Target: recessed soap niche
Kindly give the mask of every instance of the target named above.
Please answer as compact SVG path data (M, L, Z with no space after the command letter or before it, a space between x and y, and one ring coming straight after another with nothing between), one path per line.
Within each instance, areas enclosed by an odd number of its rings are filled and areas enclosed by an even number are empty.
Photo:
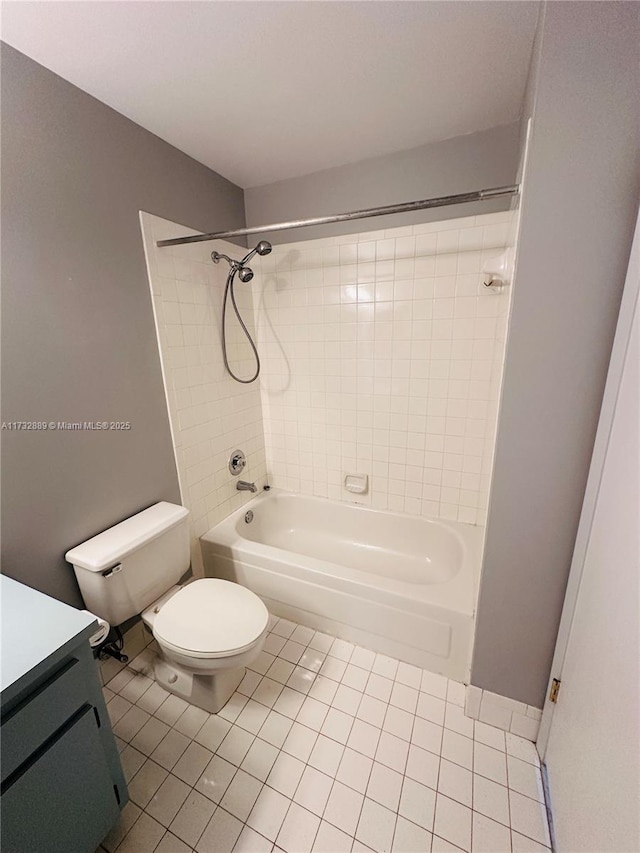
M371 497L369 475L365 473L346 473L343 477L343 493L348 493L348 499L354 502L367 504L371 504Z

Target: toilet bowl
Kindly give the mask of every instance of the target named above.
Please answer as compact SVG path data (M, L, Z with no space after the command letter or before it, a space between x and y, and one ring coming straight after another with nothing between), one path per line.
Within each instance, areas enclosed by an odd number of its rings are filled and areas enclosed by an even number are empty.
M154 667L154 677L165 689L214 714L226 703L243 678L246 666L256 658L262 649L268 629L269 613L262 601L250 590L232 582L209 578L195 580L182 587L174 587L142 613L142 619L152 632L161 654Z

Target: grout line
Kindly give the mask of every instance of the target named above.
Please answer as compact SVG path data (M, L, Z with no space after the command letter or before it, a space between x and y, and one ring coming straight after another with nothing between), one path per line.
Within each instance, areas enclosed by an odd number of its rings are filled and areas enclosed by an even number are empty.
M555 829L551 804L550 787L547 766L545 762L541 762L540 766L546 816L552 853L556 853L557 848L556 844Z
M474 804L474 788L475 790L474 780L476 775L475 766L475 754L476 750L475 748L476 742L474 736L472 747L471 769L472 777L472 807L471 820L470 843L470 850L473 851L473 818L474 812L473 808ZM511 839L510 826L509 829L509 842L511 847ZM472 722L474 735L475 735L475 721ZM506 752L505 754L505 765L506 763ZM508 791L507 793L507 800L508 798Z
M298 722L299 724L312 731L316 731L318 735L322 734L335 742L339 743L344 746L347 744L341 744L341 742L336 740L329 735L321 731L321 729L316 730L311 728L311 727L306 725L298 720L298 716L302 709L302 705L295 717L290 717L285 714L280 714L293 722L292 723ZM315 700L322 704L326 705L328 710L327 712L333 708L334 708L342 713L346 713L349 716L353 717L354 723L356 719L361 719L357 717L357 713L363 700L364 696L371 696L371 694L367 694L361 691L356 691L361 693L361 698L355 713L353 714L343 711L332 704L328 705L326 702L322 702L322 700ZM461 737L465 737L468 740L473 744L477 742L474 737L469 737L461 733L454 729L448 728L445 724L441 725L432 721L427 718L420 717L420 719L424 719L433 725L437 725L442 728L444 734L444 730L448 730ZM257 699L253 699L253 694L258 688L263 678L268 676L264 675L261 680L255 688L252 694L248 696L245 694L239 694L248 701L252 699L258 704L263 705L261 706L267 708L271 711L275 711L274 706L265 705L265 704L261 702ZM238 723L238 719L243 710L241 710L235 720L231 721L227 720L226 721L231 723L231 725L238 725L239 728L248 733L254 736L254 738L259 737L259 733L262 727L258 731L258 733L253 732L249 729L247 729L240 723ZM305 697L305 699L309 697L310 690L306 693L295 688L287 684L283 684L285 685L281 685L284 689L285 686L299 694ZM499 750L494 747L488 745L481 742L478 742L485 747L501 754L505 755L505 761L508 754L506 751ZM509 789L509 784L505 785L490 777L486 776L485 778L508 789ZM410 739L408 740L405 738L398 735L393 735L400 738L399 739L404 741L410 745L413 745L413 740ZM454 764L468 770L471 768L468 768L463 765L457 764L458 763L450 758L445 759L449 761ZM394 706L388 701L382 700L378 700L384 702L387 706L387 712L390 707L398 708L400 706ZM540 801L532 797L519 791L515 791L523 796L525 796L529 799L533 799L535 803ZM192 738L190 738L192 741L196 739L197 734L206 723L206 719L200 728ZM511 756L511 757L521 761L525 764L535 767L536 766L530 763L517 758L516 756ZM414 712L412 715L414 718L414 723L412 726L412 735L413 733L413 728L415 724L415 718L421 716ZM156 711L159 710L162 705L162 703L157 710L150 714L163 722L160 717L156 717ZM375 728L379 728L381 732L385 731L389 734L394 734L386 730L382 727L374 726ZM180 718L180 716L174 723L174 724L170 726L170 729L174 729L176 724ZM473 750L472 755L472 768L473 766L474 759L473 757L475 750ZM132 707L136 707L137 703L132 703ZM316 678L320 673L315 672ZM476 773L475 769L470 771L473 773ZM442 753L440 750L439 756L442 757ZM343 682L335 682L339 685ZM482 774L478 773L476 774L482 777ZM405 710L407 709L399 708L399 710ZM370 698L379 698L374 696ZM277 682L275 683L281 684L281 682ZM453 703L445 703L448 704L455 704ZM131 741L126 742L131 744ZM431 752L431 749L426 751ZM187 734L183 736L188 737ZM312 672L314 670L308 670ZM375 674L374 672L369 674ZM356 689L355 687L350 689ZM363 722L367 722L364 719ZM386 712L385 713L385 719L386 717ZM215 715L209 715L212 716L217 716ZM334 680L333 678L329 680ZM119 693L115 695L120 695ZM315 698L314 696L310 698ZM459 707L458 705L454 707ZM275 713L280 713L279 711ZM406 712L411 714L411 712ZM368 725L373 725L372 723ZM358 751L357 749L353 751ZM126 687L126 685L122 688ZM276 704L274 701L274 705ZM185 711L187 710L189 709L185 709ZM227 718L223 718L221 719L225 719ZM263 740L262 738L259 739ZM266 723L266 717L265 720ZM270 679L273 680L275 679ZM413 688L416 689L418 688ZM424 691L419 691L422 692ZM438 698L440 697L435 697ZM276 701L277 703L277 698ZM148 713L150 712L145 712ZM354 747L349 747L352 748ZM362 754L364 753L359 753ZM431 753L434 754L436 753ZM364 756L367 757L369 756Z
M340 783L344 785L354 791L362 797L362 802L358 819L355 825L354 834L350 836L355 842L357 831L362 814L365 799L372 799L366 796L371 779L374 763L376 763L376 756L380 737L384 731L391 736L392 732L388 732L381 726L376 726L364 720L362 722L366 723L379 731L378 742L373 757L369 756L352 746L348 746L348 741L354 726L356 720L358 720L357 714L363 701L365 696L371 696L371 695L355 688L350 688L360 694L360 698L357 707L353 713L345 712L333 705L334 694L330 704L321 700L315 699L327 708L322 724L319 729L314 729L306 725L298 720L298 717L302 710L302 706L308 697L313 685L312 683L308 692L306 693L288 685L281 685L282 691L285 686L304 697L303 699L303 703L298 710L295 717L292 718L285 714L280 714L283 716L291 723L287 737L293 726L296 723L309 731L314 733L315 736L308 757L304 761L296 755L292 755L292 757L299 761L304 765L301 777L291 797L277 792L286 797L289 801L289 805L277 833L279 834L293 803L301 783L303 775L308 767L320 773L330 779L332 782L327 799L322 811L322 815L318 816L315 812L313 812L305 806L299 803L295 803L299 806L312 814L320 820L318 827L314 836L314 843L322 823L325 819L325 812L336 782L339 781L336 777L346 749L350 749L360 755L362 755L371 761L371 767L368 774L365 787L364 792L360 792L343 782ZM453 732L453 733L465 738L472 744L472 756L471 769L470 771L472 775L472 804L471 808L465 804L455 799L455 797L450 797L454 802L458 802L463 808L469 808L471 815L471 837L473 842L473 816L475 813L482 814L474 809L475 801L475 787L473 783L476 776L481 776L475 769L475 744L479 743L486 747L486 748L503 755L507 768L507 784L505 785L487 777L483 777L494 783L499 785L506 790L509 804L509 826L506 828L512 831L511 823L510 802L509 792L512 790L509 786L508 763L507 759L509 754L506 750L506 742L505 745L505 750L500 750L476 740L475 735L475 722L474 725L474 735L471 737L462 734L454 729L448 729L444 724L444 719L443 721L443 725L441 725L425 718L420 717L420 719L424 719L432 725L438 725L442 732L443 736L445 730ZM342 749L342 754L335 772L333 775L325 773L324 771L314 767L308 762L318 742L318 740L321 734L325 737L339 744ZM321 731L322 726L329 712L332 708L346 714L351 718L351 722L346 742L337 741L329 735ZM265 786L275 791L276 789L269 785L267 781L275 763L275 760L272 764L267 775L267 779L263 780L256 777L247 770L241 767L242 764L246 757L246 752L240 761L240 765L236 765L231 762L228 762L234 767L234 771L225 789L220 798L220 802L216 803L207 797L206 799L210 801L215 807L210 819L206 824L196 843L196 846L211 821L219 809L230 814L232 814L222 807L220 803L224 797L228 789L231 785L236 777L239 770L241 769L261 784L259 791L258 796ZM255 744L256 740L258 740L265 744L269 743L260 737L260 733L268 718L271 712L278 713L273 706L269 706L262 703L257 700L253 700L258 704L267 709L267 714L260 726L257 733L244 728L242 725L237 722L238 718L242 712L242 709L234 721L223 719L230 724L229 728L216 750L213 752L207 747L203 747L214 756L218 755L218 751L235 725L238 729L247 734L252 736L250 748ZM339 682L334 679L328 679L334 682L337 686L336 692L342 684L344 684L343 680L346 674L347 667L348 667L355 651L355 649L360 647L353 644L348 644L352 646L347 659L340 658L330 654L331 648L327 654L319 651L320 650L312 649L309 644L313 641L314 634L323 632L315 632L306 644L299 644L304 646L303 654L310 649L315 652L318 656L323 655L325 662L330 656L336 660L342 660L345 664L345 669L341 676ZM436 782L436 787L434 791L435 796L434 805L434 813L430 831L433 838L440 836L435 836L435 819L437 804L437 799L440 794L438 790L442 765L443 756L442 755L442 736L440 741L440 752L437 754L427 750L429 753L438 757L438 774ZM395 816L394 826L392 836L394 839L396 834L400 806L405 780L409 778L406 774L407 761L404 761L404 770L401 772L402 782L398 804L395 810L389 808L389 807L377 802L376 800L371 800L378 805L392 812ZM411 746L417 746L412 739L416 720L420 716L415 712L409 712L413 718L413 721L411 727L411 732L408 741L403 737L399 737L398 735L394 735L407 744L407 760ZM140 771L147 761L151 761L157 764L152 758L131 745L131 741L137 736L137 731L130 740L125 742L128 746L137 751L143 756L144 760L130 781L129 785ZM195 739L200 731L206 724L211 717L217 715L209 714L193 736L183 735L185 737L192 743L198 743ZM386 706L385 714L382 725L384 725L389 709L393 707L405 712L407 709L391 704L390 700L377 700L379 701L383 701ZM169 727L169 731L165 735L166 738L170 732L174 730L177 732L180 730L174 728L184 714L191 706L187 703L188 707L184 709L176 720ZM161 785L171 776L175 776L173 773L173 769L186 750L184 750L169 771L166 767L161 768L166 771L167 775L161 784ZM138 821L142 812L146 813L146 807L142 808L132 801L131 801L137 808L141 808L141 811L129 830L120 843L121 844ZM366 690L372 675L379 675L373 672L373 668L375 665L375 657L374 662L370 671L360 667L361 670L368 673L367 682L364 689ZM305 670L313 673L313 684L320 675L320 670L308 669L305 667L299 667ZM254 689L252 695L266 677L267 677L266 673L258 673L254 670L250 670L260 676L260 680ZM188 787L190 792L185 799L185 803L192 792L199 793L194 785L182 782ZM397 667L392 679L382 675L395 685L396 683L401 685L404 683L397 680ZM291 755L291 753L285 753L283 748L284 744L284 740L282 746L276 747L272 744L268 744L277 750L278 756L284 753L284 754ZM447 703L446 696L444 700L439 695L433 698L436 698L445 702L445 710L448 705L460 707L451 702ZM246 700L243 707L245 707L248 702L252 700L252 697L244 694L238 694ZM426 693L428 692L421 690L421 683L420 686L416 688L411 688L410 685L402 685L404 686L417 691L418 695L423 692ZM535 802L540 805L539 801L531 797L518 791L517 793ZM535 769L535 766L515 756L510 756L516 760L519 760ZM147 691L144 692L138 699L136 703L131 703L131 707L139 707L137 704L143 697ZM247 822L241 820L234 815L232 815L234 819L239 820L242 825L242 828L248 826ZM279 655L275 655L273 660L270 665L279 659L282 660L286 660ZM422 827L407 818L403 818L412 824L426 830L426 827ZM494 821L499 824L505 826L494 818L490 818L486 815L483 815L484 817ZM157 717L156 718L155 713L149 714L149 719L161 719ZM170 828L166 827L165 836L167 832L171 832ZM457 765L464 769L469 771L469 768L466 768L462 765ZM387 768L393 772L400 772L392 768ZM184 802L176 814L176 817L184 805ZM332 826L336 826L328 820L326 822ZM294 668L300 666L299 662L298 664L293 664ZM342 832L345 831L339 827L335 827ZM200 780L202 773L196 782L196 785ZM153 685L149 685L147 689L151 689ZM375 695L370 698L379 699ZM157 712L164 702L156 709ZM126 689L126 683L121 689ZM446 712L444 718L446 721ZM551 825L549 828L551 834ZM328 678L326 675L322 677ZM457 764L454 760L453 764ZM387 765L383 765L386 769ZM416 783L420 785L424 783ZM442 794L442 796L450 796L446 795ZM269 838L265 840L269 842ZM116 695L120 696L120 694L113 694ZM350 687L350 685L346 685L345 686ZM432 696L432 694L428 694L427 695ZM531 840L536 841L536 839L532 839ZM165 739L163 738L160 743ZM177 776L174 778L179 779ZM448 696L448 690L446 694ZM424 786L428 788L430 786ZM162 841L163 835L160 841Z

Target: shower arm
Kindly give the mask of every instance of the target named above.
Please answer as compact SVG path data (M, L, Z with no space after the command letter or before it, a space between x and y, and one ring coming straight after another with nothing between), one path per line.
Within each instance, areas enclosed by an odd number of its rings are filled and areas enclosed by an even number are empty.
M508 196L518 196L521 187L517 184L465 193L354 211L346 213L267 225L250 227L157 241L158 248L226 238L247 236L254 234L288 230L292 229L354 220L378 216L409 212L452 205L477 202ZM252 256L252 252L241 262L244 263Z
M242 261L238 261L231 258L225 254L217 252L212 252L212 259L214 263L218 263L222 259L226 260L230 265L231 267L235 267L239 268L243 265L246 260L246 258Z

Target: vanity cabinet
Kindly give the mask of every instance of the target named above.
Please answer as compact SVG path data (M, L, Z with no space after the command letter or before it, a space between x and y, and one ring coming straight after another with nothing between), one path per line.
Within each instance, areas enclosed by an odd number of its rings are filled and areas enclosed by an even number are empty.
M93 853L118 819L128 795L89 640L96 627L95 621L85 614L3 576L0 581L2 615L1 771L1 825L0 848L6 853Z

